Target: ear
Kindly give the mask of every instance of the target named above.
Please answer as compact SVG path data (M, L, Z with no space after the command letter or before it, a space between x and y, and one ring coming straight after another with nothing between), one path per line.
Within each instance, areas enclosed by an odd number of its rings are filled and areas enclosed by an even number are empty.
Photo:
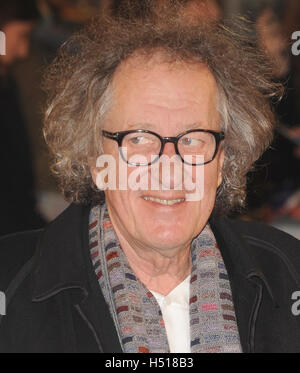
M223 179L223 174L222 174L224 162L225 156L225 152L223 148L224 147L221 147L218 159L218 188L221 184Z

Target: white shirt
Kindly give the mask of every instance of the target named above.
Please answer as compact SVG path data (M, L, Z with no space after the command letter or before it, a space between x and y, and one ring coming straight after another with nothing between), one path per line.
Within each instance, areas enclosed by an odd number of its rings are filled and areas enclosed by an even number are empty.
M165 296L154 291L150 290L155 297L161 309L171 353L190 353L190 336L189 313L189 299L190 279L190 275L167 295Z

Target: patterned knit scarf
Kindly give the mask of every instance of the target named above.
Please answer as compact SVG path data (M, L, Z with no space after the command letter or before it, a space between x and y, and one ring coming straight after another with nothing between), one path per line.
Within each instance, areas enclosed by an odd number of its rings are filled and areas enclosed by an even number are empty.
M114 322L123 351L127 353L147 352L156 353L165 353L169 352L168 340L160 308L154 296L141 282L134 274L120 246L108 214L106 204L91 209L89 230L90 240L90 251L93 264L100 286ZM192 266L190 281L190 319L191 353L220 352L241 352L240 342L232 299L230 284L224 263L209 225L207 225L198 237L194 239L191 246Z

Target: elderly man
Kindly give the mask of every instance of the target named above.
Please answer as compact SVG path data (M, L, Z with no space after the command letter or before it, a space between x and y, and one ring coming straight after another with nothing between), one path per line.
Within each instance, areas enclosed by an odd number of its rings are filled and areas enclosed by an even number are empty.
M266 62L247 42L220 25L197 23L190 26L165 9L160 14L143 21L123 19L102 19L70 39L50 68L46 80L49 97L45 118L45 138L54 156L53 170L59 179L63 193L73 204L44 230L17 234L1 239L0 262L0 288L6 296L6 315L2 316L0 327L0 350L31 352L193 352L285 352L300 351L300 321L297 303L300 286L300 248L297 240L278 230L256 223L230 220L225 215L244 204L247 172L272 139L273 117L268 100L281 89L272 83Z

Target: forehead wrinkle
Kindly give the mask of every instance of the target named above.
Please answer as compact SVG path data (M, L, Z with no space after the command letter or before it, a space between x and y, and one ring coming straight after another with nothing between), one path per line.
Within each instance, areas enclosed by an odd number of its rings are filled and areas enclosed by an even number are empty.
M209 79L210 86L216 88L216 83L215 79L213 75L205 63L199 62L198 63L186 61L180 61L176 60L172 61L165 59L165 52L156 52L151 56L147 56L137 54L129 57L118 66L114 74L113 82L118 81L120 89L120 81L124 83L125 79L121 79L131 77L130 81L134 80L135 73L133 72L137 72L139 76L139 80L141 81L141 76L143 80L147 80L148 76L148 72L158 68L162 70L167 70L167 72L174 73L176 74L176 79L178 79L178 73L185 73L189 71L194 71L202 72L205 77ZM163 84L163 81L159 82ZM161 86L158 88L161 90Z
M142 129L146 130L150 130L154 132L157 131L157 125L156 125L152 123L144 122L146 123L139 122L141 123L133 123L128 125L128 130ZM205 124L204 124L200 122L195 122L191 124L182 124L187 128L184 130L195 129L205 129Z
M204 64L201 69L200 65L189 67L177 64L176 66L169 63L147 63L143 65L135 64L133 58L131 62L124 61L115 72L112 82L113 90L114 102L111 108L115 113L123 110L125 104L125 111L122 120L123 125L132 128L141 128L139 124L151 124L150 127L161 128L162 122L169 126L183 126L188 129L190 122L195 128L208 128L218 122L219 116L217 108L217 101L218 91L216 82L214 77ZM176 89L180 83L180 71L183 75L189 71L194 72L200 71L194 85L183 85L183 89ZM163 76L165 72L171 80L164 81ZM187 117L193 112L199 113L192 118ZM154 80L153 85L149 74L154 74ZM156 109L158 114L158 123L155 117ZM201 123L201 127L194 125L195 122ZM136 100L141 107L137 107ZM172 84L175 88L173 93ZM126 108L132 108L128 111ZM203 109L199 109L198 105Z

